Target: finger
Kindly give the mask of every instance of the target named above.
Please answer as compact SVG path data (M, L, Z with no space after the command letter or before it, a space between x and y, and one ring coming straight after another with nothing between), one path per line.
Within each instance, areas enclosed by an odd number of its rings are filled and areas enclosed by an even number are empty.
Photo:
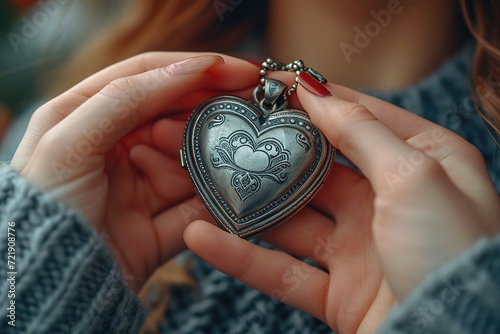
M310 259L326 268L332 268L334 261L341 261L346 258L353 259L364 254L367 245L371 244L371 221L373 213L373 195L370 184L365 178L349 168L336 163L321 189L307 206L286 222L262 236L264 240L294 255ZM359 210L360 206L365 210Z
M195 221L188 226L184 233L184 239L189 248L206 261L219 270L272 297L309 313L320 320L325 321L324 306L328 289L329 275L321 270L309 265L281 252L263 248L223 231L212 225L202 221Z
M195 92L181 99L169 108L165 110L164 114L168 114L168 118L174 118L186 122L193 111L197 107L204 101L210 98L225 95L237 96L247 100L253 100L252 94L255 87L250 87L252 88L248 88L237 90L221 90L203 89Z
M406 110L390 103L372 96L364 94L350 88L328 82L325 86L331 94L336 96L343 100L364 106L379 120L386 125L400 137L405 140L413 137L417 134L427 130L434 130L435 141L439 142L443 140L436 137L450 135L456 136L453 132ZM431 142L429 141L421 142L423 148ZM417 141L415 144L419 144Z
M206 71L211 67L220 63L221 57L202 57L192 58L182 63L182 68L175 73L171 73L170 67L152 70L135 76L117 79L87 101L71 114L51 129L43 138L44 144L53 147L61 146L61 143L78 153L84 157L89 155L98 156L106 153L119 140L126 134L141 124L152 119L167 106L181 97L206 85L210 77ZM182 73L185 69L189 73ZM64 155L64 151L59 154Z
M206 82L207 70L216 64L224 62L222 58L214 56L192 58L183 63L186 71L195 69L192 75L183 75L182 70L177 70L179 75L172 75L171 69L180 66L176 64L127 77L120 77L110 82L90 98L86 96L76 88L58 97L41 107L32 118L22 142L15 155L13 166L21 171L30 158L42 135L47 139L46 131L58 135L51 141L61 143L70 140L72 145L78 144L82 145L82 149L89 154L101 145L101 153L106 151L110 144L117 140L115 136L121 137L135 126L140 119L139 106L154 102L159 99L160 93L177 82L184 82L184 89L187 95L190 91L187 87L190 83L194 91ZM84 100L78 99L82 104L73 109L71 104L75 96L84 96ZM104 138L108 139L107 145L102 143ZM73 150L78 149L67 144ZM177 94L184 90L176 90ZM72 113L75 109L80 112ZM65 134L69 138L64 138ZM67 116L71 113L72 117Z
M153 193L154 206L151 211L156 212L167 206L172 205L193 194L193 186L185 170L181 168L178 159L173 159L162 154L157 150L145 145L137 145L129 152L131 161L140 169L148 181L149 187Z
M321 188L311 201L309 205L322 212L326 216L332 217L332 219L337 220L338 216L342 216L343 211L357 210L348 206L353 204L351 203L350 194L354 194L359 193L360 187L369 186L369 184L364 176L350 168L339 163L334 162L329 175Z
M390 173L398 175L397 167L401 159L408 159L416 150L404 141L394 132L381 122L364 106L341 99L328 93L324 87L323 98L303 88L304 82L298 90L299 99L313 121L335 147L339 148L345 156L349 158L367 176L376 192L393 191L392 184L387 182L386 177ZM435 161L422 154L417 157L430 167Z
M161 259L161 262L165 262L186 248L186 245L182 236L186 227L194 220L198 220L211 221L212 219L210 215L199 198L194 195L185 199L176 205L169 208L154 218L153 223L159 243Z
M328 90L333 94L347 101L362 105L369 109L379 120L385 124L395 132L403 139L409 138L417 132L419 132L429 127L439 126L402 108L382 100L356 91L349 88L334 84L328 82L327 86Z
M204 55L211 56L216 55L222 57L227 67L223 67L219 68L214 77L213 85L209 86L214 89L229 90L236 90L244 88L254 84L258 79L258 68L253 64L243 60L226 55L209 53L167 52L148 52L117 63L91 76L75 86L68 91L76 94L91 97L102 89L110 82L119 78L124 77L131 76L166 66L183 61L187 59ZM234 75L236 70L239 75Z
M329 84L327 86L332 93L347 101L365 106L379 120L386 125L400 137L414 147L425 152L445 164L448 162L442 157L447 154L441 154L443 146L448 147L447 153L451 149L461 151L461 154L465 153L474 155L475 148L454 132L397 106L382 100L339 85Z
M179 150L181 149L182 145L184 130L186 123L184 120L179 120L166 118L157 121L153 127L152 132L152 137L156 147L163 153L173 158L179 158Z
M182 101L176 104L183 112L156 121L152 129L152 137L156 147L166 154L172 157L179 157L179 150L181 149L186 123L193 110L203 99L207 99L214 96L228 94L221 91L202 91L195 94L202 94L202 99L196 102L192 95L188 96L188 101ZM247 89L244 90L232 92L231 95L248 99L252 91Z
M132 76L169 65L197 55L193 53L178 53L153 52L142 54L113 65L97 73L45 104L34 113L30 121L27 131L16 152L12 164L18 171L23 169L27 160L32 154L41 137L49 130L89 99L103 89L111 82L120 78ZM258 79L256 68L253 64L231 57L222 55L227 66L219 68L214 74L217 80L213 80L208 84L215 89L238 90L254 84ZM233 75L237 71L238 75Z
M401 108L385 101L379 99L336 84L327 84L328 89L334 94L347 101L363 105L383 123L413 147L423 152L439 162L444 168L447 174L457 187L470 197L478 199L493 198L496 192L491 183L488 171L481 154L476 148L454 132ZM484 199L479 202L484 203Z
M301 258L307 258L317 263L326 268L335 247L331 242L333 236L335 232L335 224L331 217L326 215L312 207L306 206L285 222L260 236L261 239L271 244L288 253Z
M296 256L311 259L327 268L327 262L335 252L338 245L338 225L347 221L349 225L349 230L356 231L359 227L360 220L351 219L350 215L354 212L359 213L360 198L352 199L357 196L360 184L364 182L368 186L366 179L354 171L342 165L335 163L323 186L308 205L291 218L279 226L262 235L262 239Z

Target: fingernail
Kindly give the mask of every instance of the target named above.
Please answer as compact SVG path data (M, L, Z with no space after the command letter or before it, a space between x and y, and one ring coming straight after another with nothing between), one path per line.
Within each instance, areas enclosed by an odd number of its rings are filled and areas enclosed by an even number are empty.
M307 90L313 94L317 96L322 97L332 96L332 93L329 92L324 85L319 82L311 76L308 72L302 71L301 71L298 76L298 83Z
M165 73L170 76L176 76L190 74L194 74L201 73L206 71L212 67L217 64L223 64L225 63L224 59L220 56L216 55L205 55L201 56L197 56L192 58L187 59L183 61L171 64L165 67L164 70Z
M258 63L253 61L248 61L248 62L257 67L260 69L262 67L262 63Z

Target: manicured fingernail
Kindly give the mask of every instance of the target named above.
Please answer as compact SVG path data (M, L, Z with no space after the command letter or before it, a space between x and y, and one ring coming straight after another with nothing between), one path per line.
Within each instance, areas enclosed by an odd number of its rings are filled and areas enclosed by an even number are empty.
M205 72L213 66L217 64L223 64L225 63L224 59L220 56L216 55L204 55L187 59L183 61L176 63L171 64L164 68L165 73L170 76L176 76L190 74L195 74Z
M260 69L262 67L262 63L258 63L253 61L248 61L248 62L257 67Z
M313 94L317 96L322 97L332 96L332 93L329 92L324 85L319 82L307 72L303 71L301 71L298 76L298 83L307 90Z

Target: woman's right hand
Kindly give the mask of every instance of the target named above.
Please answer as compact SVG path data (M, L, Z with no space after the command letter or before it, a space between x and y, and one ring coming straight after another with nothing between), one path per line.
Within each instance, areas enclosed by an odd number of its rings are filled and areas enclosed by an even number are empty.
M425 276L470 247L480 238L492 236L500 232L500 200L493 186L480 153L462 138L448 130L384 101L330 84L328 88L337 96L333 96L323 87L314 95L302 88L297 89L300 102L313 121L335 146L362 171L362 175L344 165L336 164L321 190L309 204L288 221L263 235L264 239L289 253L266 249L221 231L206 222L195 222L186 228L185 239L190 248L216 268L273 297L305 311L320 319L340 333L373 333L378 329L394 305L405 300ZM326 270L304 263L295 257L312 259Z

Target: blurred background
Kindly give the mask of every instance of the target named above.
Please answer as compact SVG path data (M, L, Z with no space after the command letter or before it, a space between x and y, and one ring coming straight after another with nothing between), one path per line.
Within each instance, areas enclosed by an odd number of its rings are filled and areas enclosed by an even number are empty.
M113 0L104 1L86 0L88 1L54 0L39 1L27 0L0 0L0 70L0 136L1 140L0 161L11 159L14 150L24 131L29 117L34 110L51 96L51 91L55 85L56 74L83 42L93 35L99 32L123 11L125 2ZM19 118L27 118L21 122ZM9 136L5 135L10 130Z
M173 0L144 0L140 1L124 0L0 0L0 78L0 161L10 160L24 132L32 112L44 102L62 92L93 73L111 64L142 52L155 50L196 51L215 51L242 55L255 50L253 37L263 30L265 20L262 9L263 0L243 1L233 6L224 1L198 0L191 1Z

